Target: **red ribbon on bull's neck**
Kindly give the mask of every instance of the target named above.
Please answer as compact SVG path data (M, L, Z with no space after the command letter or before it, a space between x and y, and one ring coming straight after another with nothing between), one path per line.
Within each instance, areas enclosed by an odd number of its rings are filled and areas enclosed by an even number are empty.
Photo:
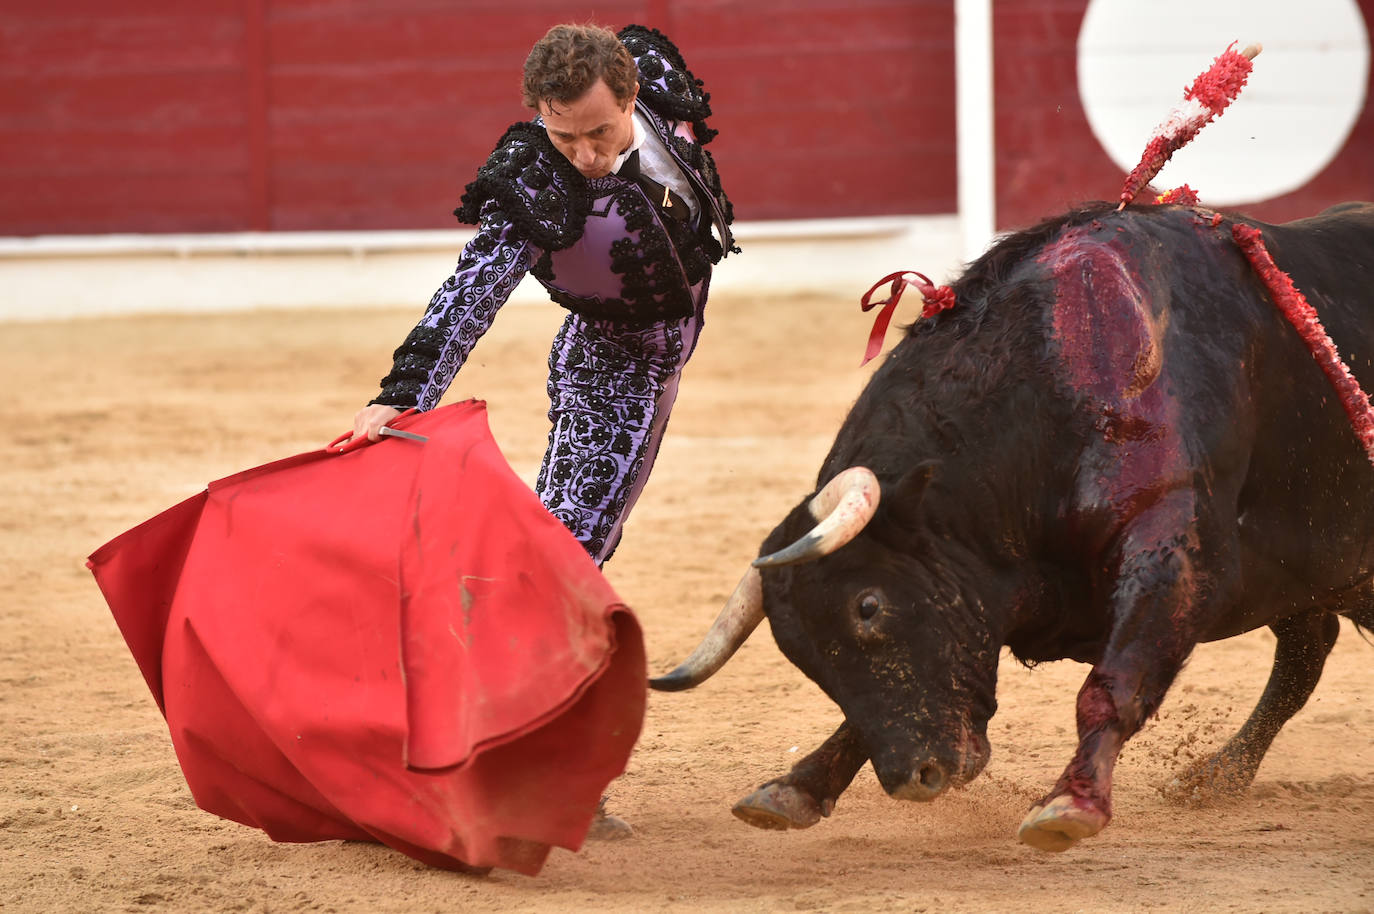
M920 318L927 318L951 307L956 303L955 294L949 286L944 285L937 287L923 274L913 271L900 271L884 277L874 284L861 298L861 311L866 312L875 307L883 307L875 318L861 366L866 364L880 352L886 332L896 307L906 287L913 286L923 295L924 306ZM886 283L891 283L888 298L877 302L871 300L875 292Z

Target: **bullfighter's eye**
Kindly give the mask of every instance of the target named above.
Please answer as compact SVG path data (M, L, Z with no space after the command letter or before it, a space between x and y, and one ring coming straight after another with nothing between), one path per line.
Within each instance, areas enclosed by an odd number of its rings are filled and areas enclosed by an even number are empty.
M878 613L882 606L882 599L875 593L869 592L862 597L858 605L858 614L860 619L864 621L869 621Z

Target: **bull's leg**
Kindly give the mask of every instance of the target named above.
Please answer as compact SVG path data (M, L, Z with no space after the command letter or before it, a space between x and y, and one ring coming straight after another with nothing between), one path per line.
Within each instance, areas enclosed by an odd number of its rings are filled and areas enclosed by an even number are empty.
M1181 792L1188 796L1242 792L1251 783L1267 750L1280 729L1307 701L1320 678L1325 662L1339 635L1339 618L1321 609L1311 609L1270 625L1277 639L1274 664L1265 689L1256 707L1242 728L1212 757L1189 769L1180 776Z
M817 749L798 762L786 776L766 783L732 807L733 814L744 822L759 828L783 830L809 827L830 814L838 797L849 785L868 757L855 729L846 721Z
M1125 670L1120 674L1104 671L1100 665L1092 670L1079 692L1077 702L1078 750L1052 790L1027 813L1018 830L1019 841L1041 850L1065 851L1083 838L1097 835L1111 820L1111 781L1115 763L1126 741L1141 727L1148 716L1141 698L1144 692L1155 690L1147 687L1143 677ZM1180 658L1168 664L1175 676L1183 664Z
M1135 519L1117 540L1109 605L1112 626L1103 655L1086 679L1077 697L1078 750L1051 792L1029 810L1017 833L1022 842L1042 850L1061 851L1101 831L1111 821L1111 775L1123 745L1154 713L1194 646L1199 616L1213 604L1199 605L1198 594L1206 590L1216 599L1228 599L1235 580L1206 579L1206 589L1195 558L1200 552L1197 527L1188 522L1196 517L1196 501L1188 491L1176 491L1160 498L1152 508Z

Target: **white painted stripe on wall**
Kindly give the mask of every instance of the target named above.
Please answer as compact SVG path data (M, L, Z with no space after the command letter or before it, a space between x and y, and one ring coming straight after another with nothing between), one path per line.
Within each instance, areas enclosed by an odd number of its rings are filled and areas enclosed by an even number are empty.
M963 260L971 261L981 254L993 239L995 232L994 98L993 87L991 0L955 0L957 180L957 204L961 219Z
M417 316L452 269L471 231L236 233L213 235L121 235L0 238L0 320L42 320L144 313L213 312L266 308L399 306L415 309ZM740 223L735 228L743 254L729 257L715 268L713 292L739 294L822 294L858 297L883 275L899 270L918 270L941 282L955 277L962 266L958 217L953 215ZM512 304L546 303L549 299L538 283L528 278L516 289Z

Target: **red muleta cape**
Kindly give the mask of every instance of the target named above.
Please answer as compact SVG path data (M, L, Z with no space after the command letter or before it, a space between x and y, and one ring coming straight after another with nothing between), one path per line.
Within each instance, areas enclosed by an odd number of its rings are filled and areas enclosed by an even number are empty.
M647 696L647 671L641 629L580 545L513 473L490 436L483 402L469 401L401 419L396 426L429 437L426 443L392 437L349 453L309 452L228 477L100 547L88 562L170 730L179 761L198 806L220 816L262 829L277 841L376 840L435 867L502 867L534 875L554 845L578 850L606 785L623 771L642 724Z

